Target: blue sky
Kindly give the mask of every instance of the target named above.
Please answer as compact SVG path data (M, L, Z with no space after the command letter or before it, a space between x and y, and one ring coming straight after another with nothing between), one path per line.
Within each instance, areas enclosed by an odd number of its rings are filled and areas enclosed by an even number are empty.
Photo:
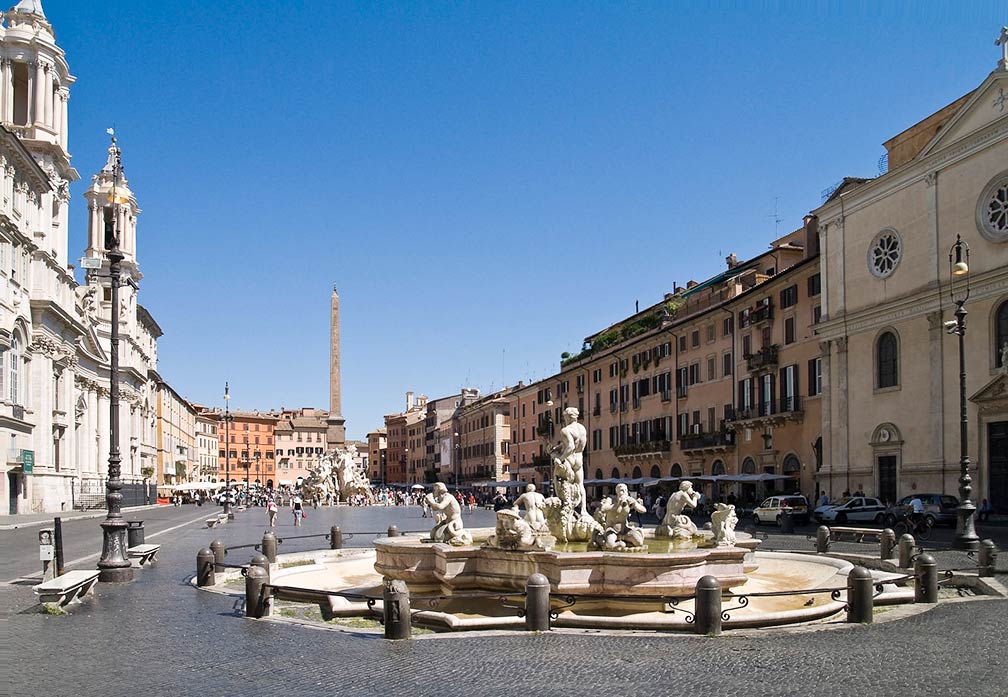
M70 93L70 149L82 179L72 187L71 258L79 257L85 245L86 206L81 194L105 160L107 126L117 127L127 176L143 210L138 235L142 301L162 327L159 371L179 392L198 404L221 405L224 381L231 381L232 408L328 407L329 294L335 282L342 302L343 409L350 437L362 437L402 404L406 389L438 398L466 385L486 390L551 375L562 351L578 351L585 336L657 299L673 285L719 272L725 255L754 256L776 235L797 228L826 188L844 176L875 176L885 140L974 88L997 64L996 35L1008 16L1003 2L773 2L555 3L143 2L44 0L44 7L77 80Z

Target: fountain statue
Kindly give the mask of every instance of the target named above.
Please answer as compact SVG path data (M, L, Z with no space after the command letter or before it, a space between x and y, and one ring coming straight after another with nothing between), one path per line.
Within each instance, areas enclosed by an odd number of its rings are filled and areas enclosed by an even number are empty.
M524 493L515 500L513 508L505 508L497 512L497 521L494 534L487 540L486 546L515 550L551 550L555 545L556 539L549 531L548 523L544 513L546 506L546 498L537 492L534 484L528 484ZM519 507L524 506L526 512L524 519L520 516Z
M714 540L717 546L730 547L734 547L736 543L735 528L738 522L734 505L718 503L715 510L711 516L711 526Z
M694 491L690 481L681 481L679 490L672 494L669 499L665 516L663 520L656 529L655 536L667 538L690 539L697 534L696 526L689 517L682 512L687 508L695 509L699 502L700 494Z
M578 422L579 410L573 406L564 410L562 414L564 425L560 433L560 441L549 450L553 465L553 485L557 495L545 501L548 524L553 535L561 541L588 541L601 526L587 511L587 498L584 485L583 454L587 441L587 432L584 426Z
M595 519L600 523L600 527L594 531L590 544L591 548L607 551L644 551L644 532L642 528L631 525L628 519L632 512L646 512L646 507L638 498L630 496L626 484L621 483L616 486L615 497L605 497L595 515Z
M430 534L430 541L447 543L453 546L464 546L472 544L472 537L463 527L460 504L454 496L448 493L447 488L443 483L438 482L433 485L433 491L425 496L425 500L435 514L436 524Z
M348 500L353 494L370 494L370 486L367 476L362 467L358 466L355 460L357 453L356 446L351 444L344 448L338 448L323 455L309 470L309 475L302 484L301 494L307 500L325 501L331 494L337 502Z

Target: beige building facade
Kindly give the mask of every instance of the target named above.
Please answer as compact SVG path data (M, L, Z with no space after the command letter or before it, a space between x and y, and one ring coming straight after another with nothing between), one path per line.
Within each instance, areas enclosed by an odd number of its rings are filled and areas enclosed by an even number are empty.
M158 485L178 484L189 481L195 481L194 474L198 469L195 440L197 413L195 408L164 381L158 377L155 381L156 386L157 412L157 462L155 475Z
M950 251L959 236L969 247L969 288L965 348L968 442L974 502L988 498L998 511L1008 511L1008 391L1002 348L1008 340L1008 109L1004 95L1008 90L1008 70L1002 65L970 92L887 142L888 172L872 180L849 179L813 214L818 218L822 256L822 324L824 398L822 408L823 455L822 484L832 495L860 489L889 501L913 492L958 494L959 462L959 338L946 332L955 308L950 290Z

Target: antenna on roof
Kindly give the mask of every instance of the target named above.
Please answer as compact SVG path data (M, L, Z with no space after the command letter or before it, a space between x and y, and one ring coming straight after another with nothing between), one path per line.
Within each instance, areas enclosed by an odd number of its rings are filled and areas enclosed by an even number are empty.
M779 226L783 219L779 217L778 208L779 197L774 197L775 206L773 214L766 217L772 217L775 222L775 236L779 236Z

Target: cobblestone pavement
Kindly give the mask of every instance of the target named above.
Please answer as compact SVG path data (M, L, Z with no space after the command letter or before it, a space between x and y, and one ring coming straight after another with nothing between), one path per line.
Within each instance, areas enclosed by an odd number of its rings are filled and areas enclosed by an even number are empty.
M196 551L217 536L229 545L258 541L265 514L259 508L240 514L234 523L211 531L191 524L163 536L159 562L125 586L100 585L93 597L64 616L39 615L29 584L0 586L4 636L20 660L7 660L5 687L14 695L129 695L160 690L169 695L430 695L573 695L605 693L644 695L731 693L745 696L867 694L1006 695L1004 642L1008 633L1008 600L990 599L944 602L935 608L892 620L884 612L872 626L837 625L828 629L755 630L712 638L678 634L621 634L561 631L544 634L428 635L406 642L388 642L376 636L315 629L291 623L246 620L234 598L197 591L186 583L194 571ZM334 523L347 531L382 531L392 521L405 531L429 528L417 509L339 509L310 510L305 526L294 528L282 511L278 536L287 538L282 553L325 545L324 538L297 540L293 536L324 533ZM771 535L765 547L809 549L805 535ZM493 513L480 511L467 517L472 525L491 525ZM243 563L251 550L233 550L227 561ZM965 555L942 552L942 568ZM346 546L365 546L371 537L359 534Z

